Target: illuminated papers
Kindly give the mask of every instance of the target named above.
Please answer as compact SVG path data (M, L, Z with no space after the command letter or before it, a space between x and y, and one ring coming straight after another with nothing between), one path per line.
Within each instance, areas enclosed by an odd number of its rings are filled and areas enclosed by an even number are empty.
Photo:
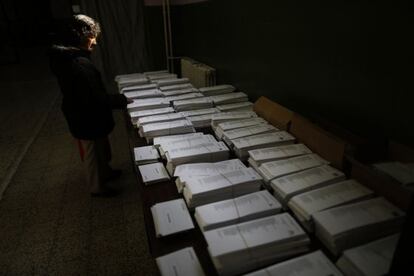
M168 86L178 84L182 84L189 83L189 79L187 78L168 78L164 79L154 80L152 82L156 83L158 86L159 87Z
M185 164L177 166L174 172L174 176L177 177L176 181L177 190L181 193L185 185L186 180L190 178L192 179L199 178L221 174L238 170L247 168L239 159L232 159L213 163L195 163Z
M336 255L346 249L357 246L387 235L395 233L400 230L405 214L399 209L383 198L379 197L322 211L313 215L316 235L326 246L332 253Z
M194 88L192 84L190 83L185 83L183 84L179 84L171 85L160 87L160 90L164 92L169 91L175 90L176 91L180 90L184 90L192 88Z
M287 212L234 225L203 232L206 241L208 245L208 251L215 267L220 275L234 275L244 273L260 267L274 263L282 259L308 250L308 246L310 241L303 229L298 224Z
M129 76L119 77L116 81L118 84L118 88L121 90L125 87L136 85L141 85L150 83L146 76L143 76L139 74L135 74Z
M132 78L146 77L144 73L131 73L129 74L124 74L116 75L114 79L117 82L121 80Z
M222 112L241 111L252 111L253 109L253 103L251 102L246 101L246 102L235 103L220 105L217 106L217 110L218 109Z
M266 133L280 131L277 128L269 124L258 124L260 125L248 126L250 127L241 128L225 131L222 138L226 143L227 145L232 146L232 140L235 139L243 137Z
M199 91L205 95L205 96L209 96L221 94L230 93L234 91L235 91L235 87L231 85L227 85L226 84L222 85L218 85L214 86L204 87L199 88Z
M219 123L214 129L215 135L218 139L222 139L222 138L224 131L232 130L233 129L242 128L255 125L262 124L267 124L267 120L266 122L263 118L257 117L253 117L255 118L245 119L232 120L228 121Z
M393 235L344 251L342 255L336 263L340 270L347 276L370 276L387 275L390 269L396 247L399 239L399 234Z
M149 80L153 82L153 81L163 79L175 79L177 78L177 74L167 73L158 73L156 74L152 74L146 75Z
M154 115L159 115L171 113L174 113L174 109L171 107L164 107L166 108L151 109L136 111L129 113L132 123L135 124L139 118Z
M204 108L206 109L202 109L192 110L180 112L182 114L186 117L200 116L203 115L211 114L221 112L216 108Z
M129 113L136 111L151 109L155 109L160 108L167 107L171 104L169 102L164 100L164 98L149 98L147 99L136 99L131 103L127 105L127 109Z
M200 93L187 93L185 94L178 95L166 97L165 100L171 102L182 100L188 100L198 98L200 98L204 96Z
M194 216L201 230L205 231L238 223L276 214L281 211L281 205L267 190L263 190L235 198L196 207Z
M200 135L202 136L197 136L185 138L178 140L171 141L162 143L159 145L159 149L162 156L164 156L166 152L170 151L171 149L178 148L186 148L200 146L207 144L215 143L217 142L215 138L211 135Z
M138 119L137 122L137 126L140 127L143 125L151 123L158 123L185 119L185 117L178 113L167 113L169 114L154 115L143 117Z
M186 248L179 250L163 256L159 257L155 259L160 272L162 276L189 276L187 275L196 276L203 276L205 275L203 271L197 255L192 247L186 247Z
M186 88L188 89L172 90L164 91L160 92L166 97L169 97L183 95L191 93L195 93L200 92L195 88Z
M194 179L188 178L185 183L186 183L183 191L183 195L189 208L191 208L217 201L232 198L260 190L262 182L262 177L255 171L251 168L245 168L247 169L242 169L217 175Z
M241 111L237 112L222 112L215 114L215 115L212 119L212 128L214 129L216 128L218 124L229 121L242 120L257 117L256 113L252 111Z
M154 163L143 165L138 166L138 168L142 177L143 183L147 185L159 182L168 181L170 178L164 166L161 162L156 162L158 163Z
M140 126L140 133L143 137L147 137L151 138L153 137L169 135L178 134L190 133L195 131L191 122L191 121L185 119L181 120L178 120L166 122L156 123L151 123Z
M319 250L314 252L298 257L273 265L264 269L244 275L247 276L312 276L320 276L324 275L329 276L341 276L343 275L333 263Z
M128 92L144 90L152 90L157 88L157 85L152 83L147 83L149 84L135 85L125 87L120 90L120 93L124 93Z
M274 132L262 134L233 139L232 142L236 156L245 161L248 157L248 151L259 148L285 145L294 143L295 139L292 135L285 131L277 131L279 132Z
M154 89L150 90L142 90L136 91L124 92L124 96L127 98L132 99L140 99L151 98L164 97L164 95L157 89Z
M196 98L187 100L182 100L174 101L173 104L174 109L178 112L183 111L199 109L209 108L213 107L213 103L211 99L208 97L198 97L200 98Z
M171 135L154 137L153 141L153 145L157 147L159 147L161 144L170 142L171 141L181 140L184 139L197 136L200 136L204 135L204 134L200 132L195 132L197 133L189 133L185 134Z
M404 185L413 184L414 184L414 168L409 166L406 164L399 162L385 162L381 163L377 163L372 165L378 170L392 177L402 184Z
M271 181L270 185L274 192L275 197L283 204L287 204L288 201L295 195L315 189L320 188L333 183L345 180L345 174L338 170L328 165L324 165L318 167L309 169L296 173L274 179Z
M298 219L309 231L313 231L312 215L320 211L341 205L364 199L373 196L373 191L372 191L356 181L357 180L350 179L307 192L292 197L288 204L289 207Z
M170 72L167 70L157 70L155 71L147 71L143 73L146 77L147 76L162 74L167 74Z
M258 171L264 178L265 181L268 182L273 179L279 177L297 172L319 166L328 164L329 162L323 159L316 154L308 154L306 155L280 160L263 163L259 168Z
M226 94L218 95L211 96L211 100L212 99L214 104L217 105L227 104L234 103L243 102L247 102L248 100L248 95L242 92L233 92L235 93L230 93Z
M156 148L153 146L145 146L141 147L135 147L134 150L134 157L135 163L139 165L141 164L145 164L157 162L157 161L160 157L158 152Z
M213 116L213 114L204 114L206 115L195 116L189 117L189 119L193 124L195 128L206 128L210 127L211 123L211 120Z
M293 157L306 154L312 153L310 149L303 144L293 144L289 145L264 148L248 151L249 156L248 161L251 166L257 169L262 163Z
M183 199L174 200L158 203L151 207L151 211L153 218L155 228L156 236L159 237L167 236L176 233L192 229L195 228L186 205Z
M228 159L229 154L229 150L226 145L222 142L214 142L216 143L205 144L194 147L190 147L176 148L171 149L165 154L167 161L167 167L168 171L172 173L177 165L189 163L202 162L215 162L222 161Z

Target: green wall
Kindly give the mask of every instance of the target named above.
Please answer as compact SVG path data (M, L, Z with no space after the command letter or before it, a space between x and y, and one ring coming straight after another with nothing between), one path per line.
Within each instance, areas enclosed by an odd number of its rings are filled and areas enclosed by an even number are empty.
M262 94L310 118L319 117L325 118L363 136L383 135L404 142L411 142L414 137L412 82L412 64L409 59L414 49L412 42L414 31L411 17L412 11L405 3L396 1L291 1L261 0L253 1L231 0L212 0L205 3L173 7L172 18L175 56L188 56L215 67L218 73L218 82L232 84L249 94L253 101Z

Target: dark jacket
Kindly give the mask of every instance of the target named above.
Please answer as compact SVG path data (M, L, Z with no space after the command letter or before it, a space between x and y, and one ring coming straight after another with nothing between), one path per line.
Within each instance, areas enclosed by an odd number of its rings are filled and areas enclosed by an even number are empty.
M62 103L62 110L68 124L70 131L75 138L87 140L92 140L105 137L114 129L114 121L112 113L112 109L120 108L125 108L127 104L126 97L120 94L114 95L107 94L102 81L100 73L91 62L90 57L91 52L73 47L53 46L50 51L50 63L52 71L56 76L63 96Z

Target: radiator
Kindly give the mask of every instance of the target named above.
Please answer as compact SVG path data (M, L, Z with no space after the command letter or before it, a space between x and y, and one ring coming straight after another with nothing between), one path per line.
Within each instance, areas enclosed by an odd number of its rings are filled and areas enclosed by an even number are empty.
M203 87L212 86L216 84L216 70L209 66L199 62L187 57L183 57L185 58L181 58L181 74L183 78L188 78L190 82L194 87L198 88Z

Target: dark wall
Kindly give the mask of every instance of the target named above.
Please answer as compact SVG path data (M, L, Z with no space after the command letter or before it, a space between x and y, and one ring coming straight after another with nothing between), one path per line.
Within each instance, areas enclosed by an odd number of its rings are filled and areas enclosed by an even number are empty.
M412 102L413 85L411 81L413 74L411 57L413 50L412 38L414 33L411 17L413 12L406 3L395 1L280 1L269 0L251 1L229 0L214 0L204 3L173 8L173 33L175 54L188 56L217 68L219 83L229 83L248 93L252 100L264 95L308 117L324 117L356 133L366 136L383 135L402 141L414 140Z

